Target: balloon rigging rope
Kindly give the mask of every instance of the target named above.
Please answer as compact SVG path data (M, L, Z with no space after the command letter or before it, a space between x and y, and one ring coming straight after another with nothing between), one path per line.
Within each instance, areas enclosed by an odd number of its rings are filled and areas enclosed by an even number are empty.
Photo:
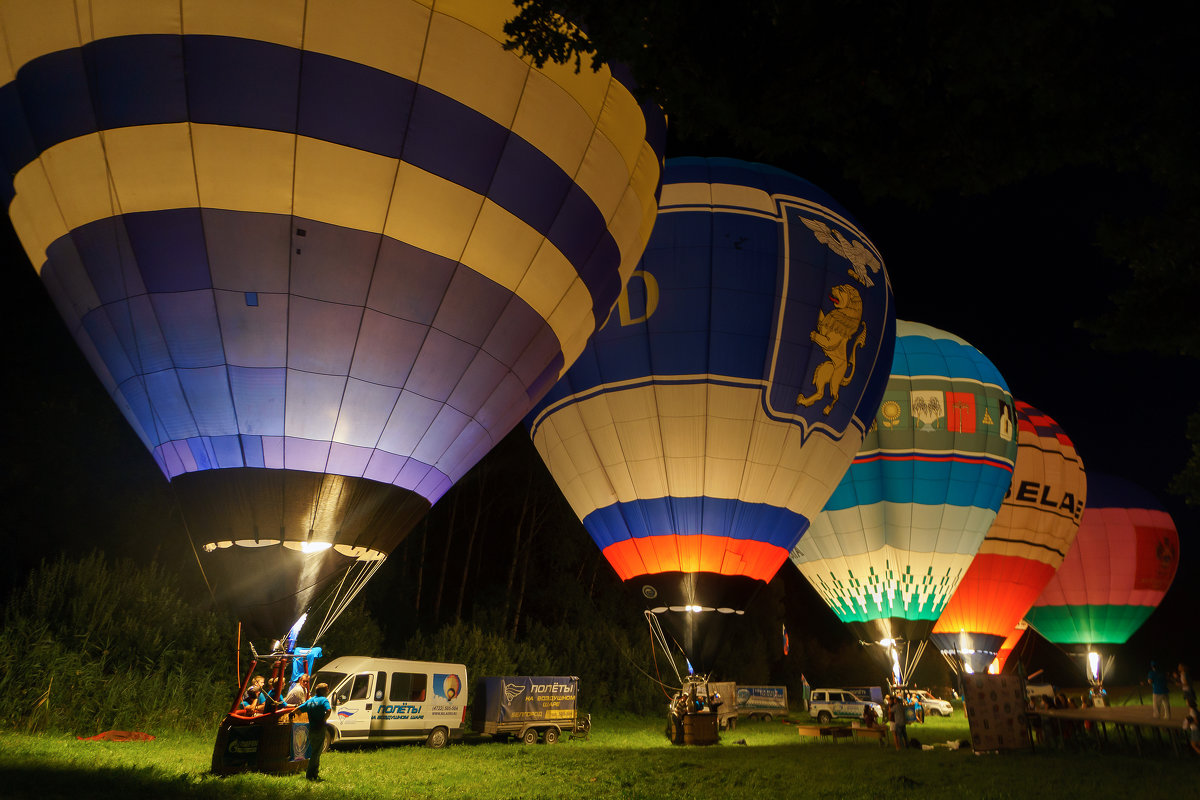
M182 506L179 501L178 496L176 492L174 483L169 481L168 485L171 487L172 494L175 496L176 506L180 511L180 518L192 552L211 600L215 605L216 601L214 590L208 578L203 564L200 558L191 533L186 516L182 511Z
M355 573L355 565L348 567L331 599L330 605L313 641L314 646L325 634L329 628L344 611L387 559L383 558L369 562L364 565ZM354 576L349 587L343 592L343 587L353 572Z
M922 639L918 644L915 656L909 661L909 656L908 645L906 645L906 660L903 677L904 683L907 685L921 659L929 640Z
M653 612L646 610L644 614L649 624L652 641L652 651L655 640L662 649L663 654L667 656L681 687L684 682L674 658L670 656L670 647L665 635L661 628L660 622L658 618ZM654 661L657 669L658 660L655 657ZM660 677L658 678L659 685L663 685Z

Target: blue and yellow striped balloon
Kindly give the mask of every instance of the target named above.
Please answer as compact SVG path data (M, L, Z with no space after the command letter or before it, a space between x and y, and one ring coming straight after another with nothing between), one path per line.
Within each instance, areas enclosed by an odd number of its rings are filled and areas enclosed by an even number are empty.
M881 256L846 211L815 186L781 170L731 159L668 160L657 223L644 257L613 314L577 362L527 419L536 447L573 508L614 569L674 631L695 667L704 672L720 642L716 622L741 614L754 591L771 580L851 462L877 406L891 361L895 322L891 290Z
M2 0L0 15L0 192L28 255L95 371L175 488L192 532L230 575L256 577L231 591L241 605L258 604L272 630L281 633L327 575L349 562L382 558L442 494L512 428L573 360L610 310L639 258L654 222L664 123L660 112L642 107L621 75L549 65L539 70L503 46L502 25L515 9L505 0L463 2L348 0Z
M843 622L848 622L862 641L898 640L924 642L983 541L1011 482L1017 447L1014 401L1000 372L982 353L957 336L927 325L898 320L894 363L874 424L849 470L804 538L792 551L791 559Z

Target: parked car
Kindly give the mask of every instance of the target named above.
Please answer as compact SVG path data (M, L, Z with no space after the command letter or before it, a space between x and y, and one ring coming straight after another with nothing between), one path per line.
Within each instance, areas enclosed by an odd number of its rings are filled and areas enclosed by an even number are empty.
M930 714L945 717L951 716L953 712L953 707L951 703L933 696L926 690L915 690L910 692L920 703L926 714Z
M835 719L862 719L866 706L873 706L877 719L883 720L883 710L879 703L861 700L848 690L838 689L814 689L810 694L809 715L822 724L826 724Z

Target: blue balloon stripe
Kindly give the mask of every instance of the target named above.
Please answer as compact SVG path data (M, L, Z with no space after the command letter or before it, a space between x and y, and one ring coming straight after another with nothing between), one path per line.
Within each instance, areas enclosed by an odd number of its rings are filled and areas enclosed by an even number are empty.
M996 505L992 500L1002 496L1012 477L1012 466L998 460L951 454L931 457L923 453L906 457L882 457L854 462L824 507L824 511L837 511L882 502L990 508Z
M195 471L244 467L293 470L363 477L414 491L433 503L448 489L452 481L434 466L410 457L382 464L379 458L368 456L360 460L361 467L356 470L339 470L330 468L330 462L349 463L345 446L293 437L262 437L250 435L212 437L202 436L168 441L152 449L152 454L168 478Z
M621 254L599 207L553 160L505 127L460 102L401 77L343 59L254 40L208 35L141 35L103 39L35 59L22 67L15 81L0 88L0 160L8 168L3 194L11 200L11 176L46 150L69 139L112 128L188 121L294 133L401 160L484 195L549 239L574 266L592 295L598 325L622 289L615 277Z
M702 497L664 497L623 502L597 509L583 517L584 526L601 549L620 541L633 538L702 534L741 540L753 540L791 550L808 527L809 521L803 515L781 508L720 498Z

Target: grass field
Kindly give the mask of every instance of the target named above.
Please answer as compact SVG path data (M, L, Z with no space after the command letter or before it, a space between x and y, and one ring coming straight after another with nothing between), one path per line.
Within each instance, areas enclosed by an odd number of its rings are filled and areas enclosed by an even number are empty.
M1089 798L1195 798L1200 780L1200 755L1132 755L1047 751L976 755L967 750L899 751L864 741L829 742L799 737L795 728L782 722L745 722L712 747L672 747L662 734L663 722L656 718L595 715L590 740L530 746L513 743L458 743L440 751L412 745L371 746L332 752L322 762L323 783L312 785L299 776L242 775L220 778L209 774L213 736L166 732L146 743L85 742L67 736L0 733L0 798L219 798L226 800L287 797L489 799L518 798L685 798L689 800L756 798ZM968 738L965 720L960 709L952 717L909 726L909 734L928 744Z

